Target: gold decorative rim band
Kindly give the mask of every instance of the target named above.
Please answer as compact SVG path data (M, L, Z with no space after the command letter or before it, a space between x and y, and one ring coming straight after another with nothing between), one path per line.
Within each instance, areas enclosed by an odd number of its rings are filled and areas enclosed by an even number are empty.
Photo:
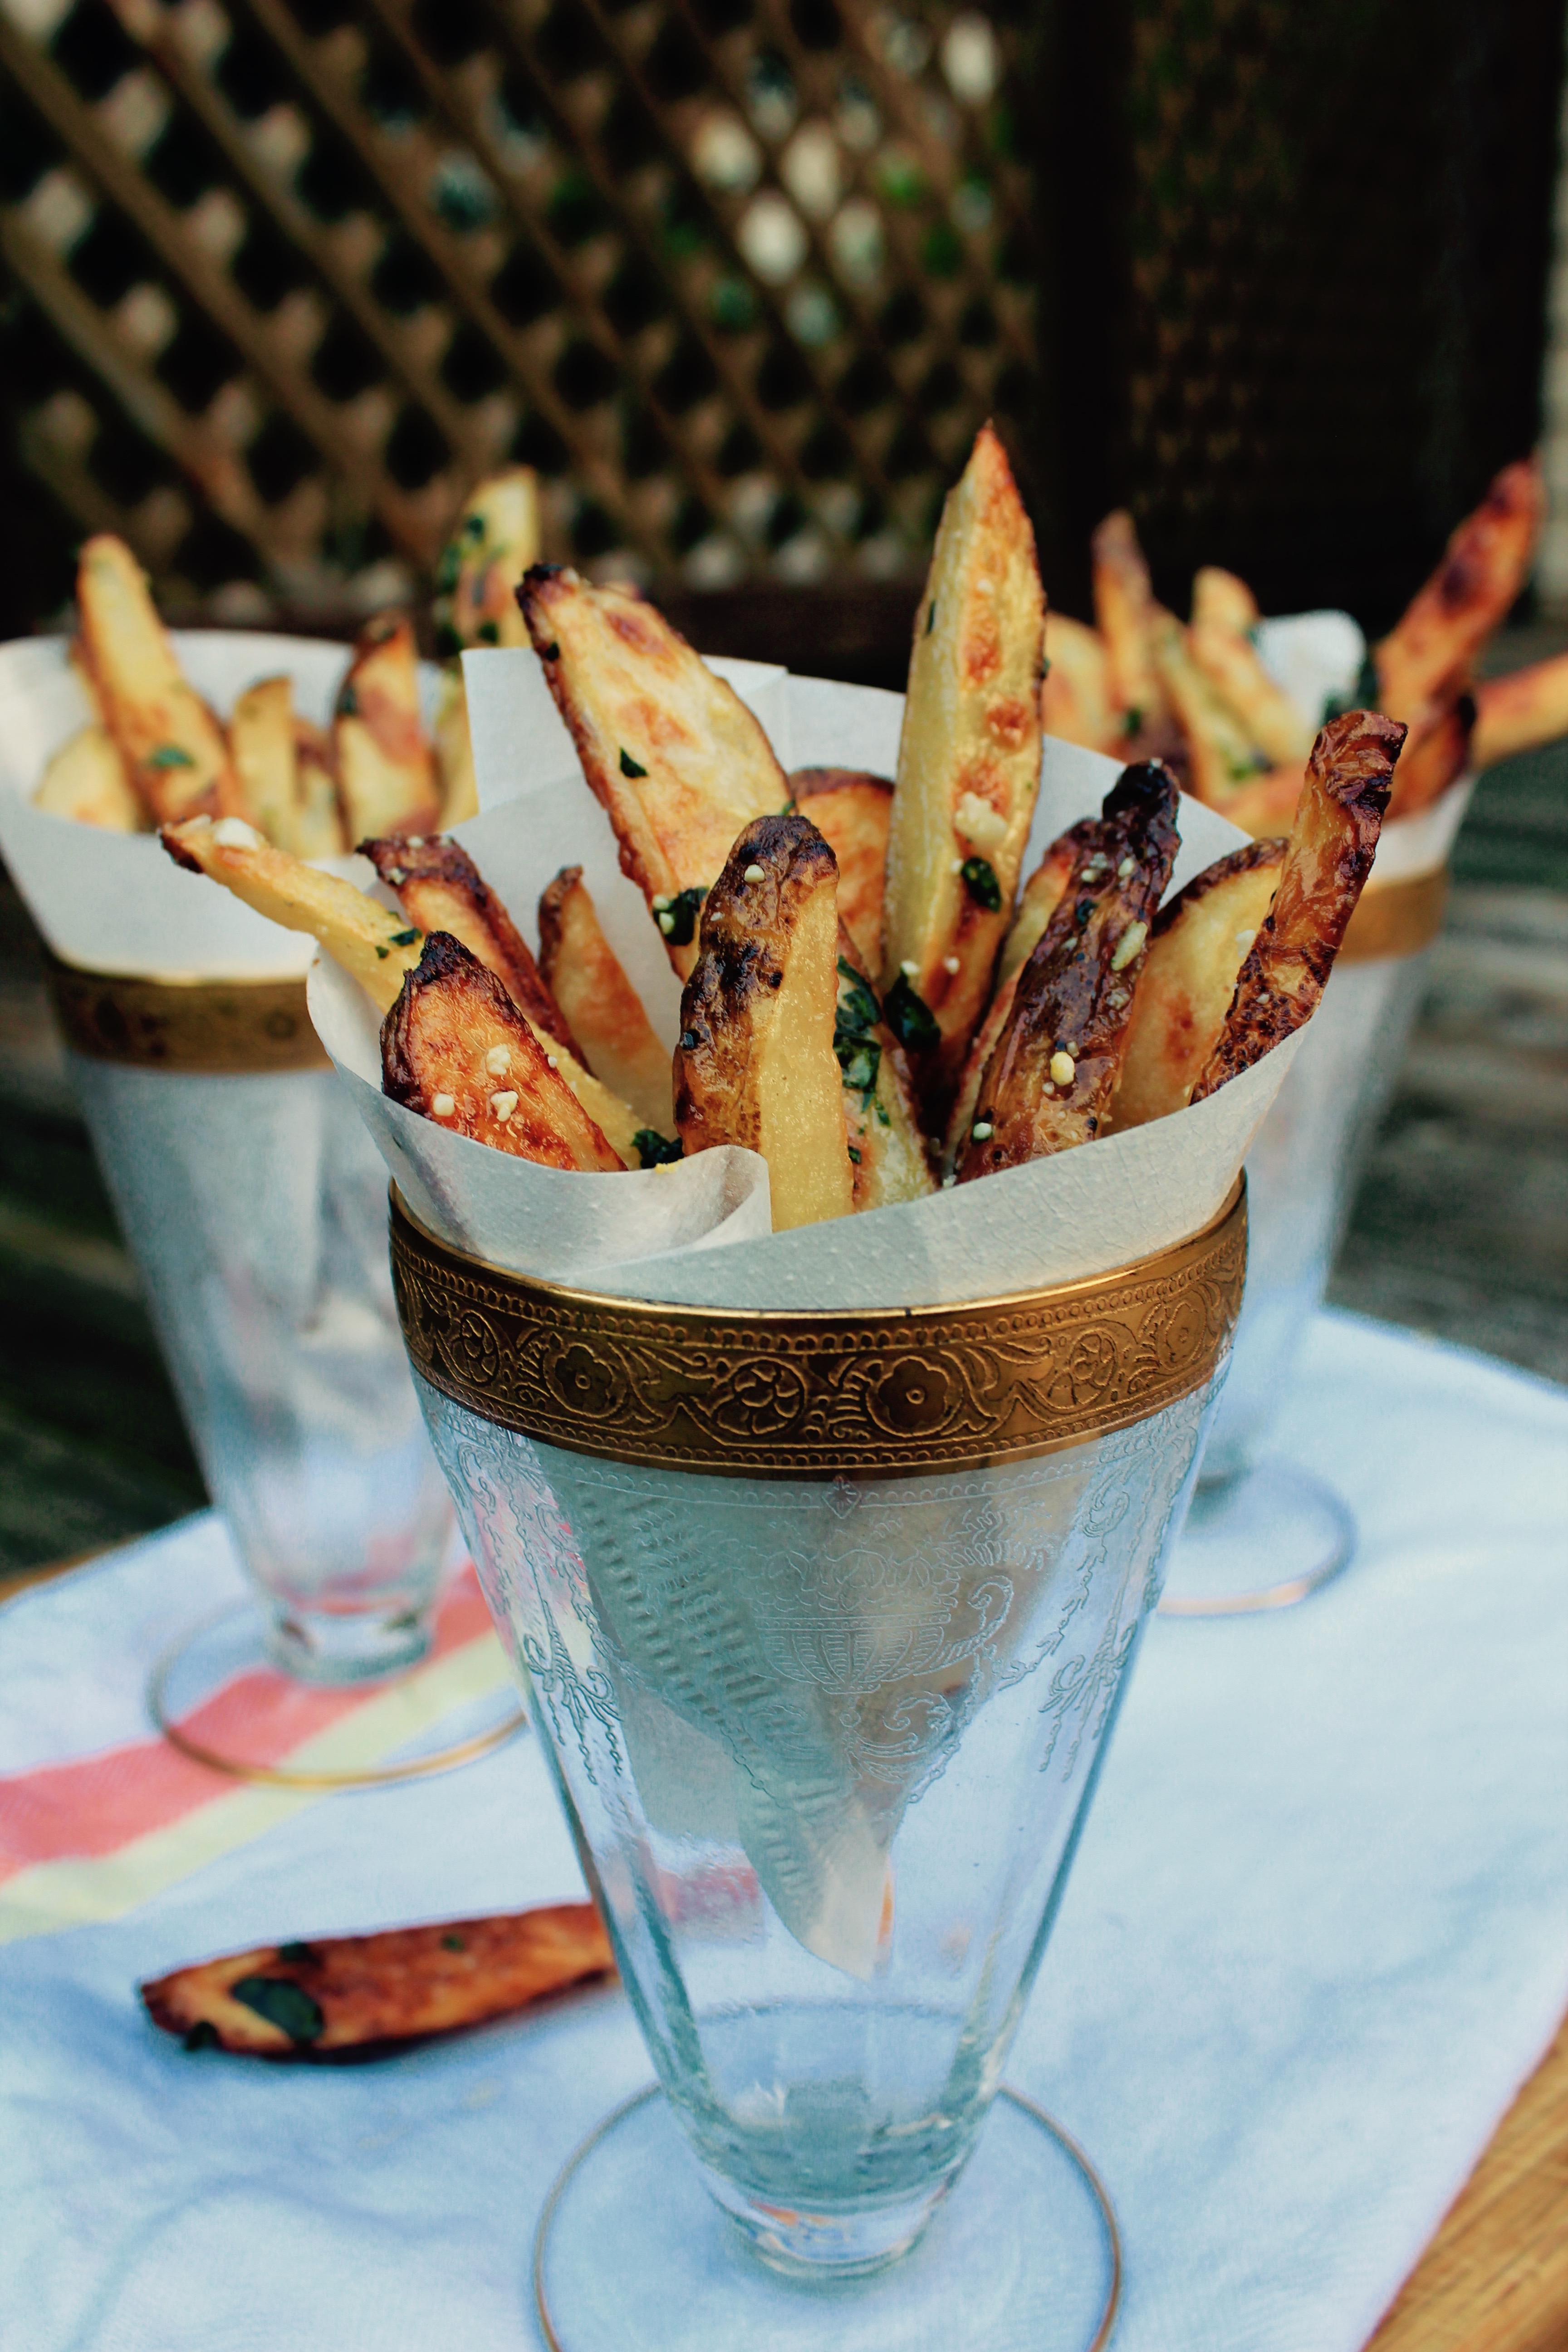
M57 1012L71 1049L90 1058L173 1072L212 1075L264 1074L330 1067L330 1062L309 1018L304 978L243 981L157 979L105 973L65 963L46 950L48 982Z
M496 1269L440 1242L415 1220L392 1189L392 1269L405 1339L414 1369L430 1384L484 1419L566 1449L627 1463L748 1477L885 1476L963 1469L1038 1455L1134 1424L1203 1385L1217 1364L1239 1313L1246 1263L1246 1189L1240 1177L1224 1208L1205 1230L1169 1250L1104 1276L963 1306L868 1313L726 1311L613 1299Z
M1430 944L1441 929L1449 889L1449 872L1445 865L1428 873L1363 891L1354 909L1339 952L1339 961L1349 963L1414 956Z

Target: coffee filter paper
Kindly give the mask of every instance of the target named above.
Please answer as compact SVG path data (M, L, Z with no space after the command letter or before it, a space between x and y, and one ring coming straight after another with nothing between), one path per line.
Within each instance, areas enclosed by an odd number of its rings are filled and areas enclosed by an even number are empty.
M0 646L0 852L48 946L60 960L85 969L124 975L246 981L304 976L314 950L308 936L282 929L202 877L178 868L152 833L124 835L37 810L31 803L50 756L93 717L61 637L40 637ZM345 646L258 632L173 632L173 642L184 676L224 719L247 687L284 672L293 679L295 710L319 725L327 724L351 654ZM421 664L421 698L429 721L439 692L439 672ZM373 872L366 861L349 856L321 863L363 884Z

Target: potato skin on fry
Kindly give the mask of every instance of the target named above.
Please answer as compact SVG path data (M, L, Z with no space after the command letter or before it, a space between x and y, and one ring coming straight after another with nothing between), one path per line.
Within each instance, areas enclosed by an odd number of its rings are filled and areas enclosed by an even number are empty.
M674 1066L677 1123L688 1155L730 1142L757 1150L768 1163L775 1232L848 1213L853 1204L840 1066L835 1053L839 932L835 897L837 867L831 848L805 817L763 817L742 833L704 905L699 959L682 994L680 1037Z
M1119 1076L1131 1004L1149 931L1177 848L1175 778L1156 761L1127 769L1105 802L1109 838L1079 856L1067 890L1018 979L1012 1009L979 1087L978 1114L956 1168L961 1182L1094 1139Z
M778 814L790 797L786 779L761 726L728 684L716 677L658 611L628 588L592 586L573 571L536 564L525 575L517 598L553 698L575 744L587 783L611 817L623 869L648 898L674 969L684 979L696 961L696 908L721 868L741 828L764 814Z
M883 976L888 1016L907 1045L928 1128L938 1133L988 998L996 955L1007 926L1038 789L1041 746L1039 690L1044 655L1045 608L1032 530L999 439L987 425L977 436L963 476L945 503L924 594L917 610L888 852ZM937 1025L934 1045L921 1008Z
M866 772L829 767L797 769L788 776L789 791L800 812L808 816L833 848L838 867L837 903L840 917L874 973L881 969L887 850L894 787L891 780Z
M458 939L500 980L514 1002L537 1029L543 1030L581 1061L584 1056L556 1001L540 973L532 954L502 904L483 880L465 849L457 842L437 835L395 835L361 840L358 850L372 861L382 882L393 890L408 919L426 933L441 931Z
M383 1093L452 1131L539 1164L587 1172L620 1171L625 1162L583 1107L497 976L450 935L437 933L426 939L417 969L406 975L400 995L382 1025ZM437 1102L452 1108L438 1116Z
M1270 908L1287 853L1288 842L1278 837L1251 843L1212 863L1160 909L1134 997L1121 1070L1102 1133L1143 1124L1185 1107L1221 1034L1242 962Z
M105 721L121 753L133 786L155 822L173 823L197 813L247 814L221 728L208 707L184 679L140 568L124 542L108 534L89 538L80 551L77 583L81 653Z
M1538 747L1568 732L1568 654L1562 654L1500 677L1481 681L1475 688L1477 717L1470 748L1474 765L1482 770L1519 752Z
M513 1914L261 1948L178 1969L139 1988L149 2015L163 2031L242 2054L292 2060L447 2032L494 2018L615 1968L609 1940L593 1905L566 1903ZM237 1985L291 2021L293 2032L234 1993Z
M538 911L542 978L585 1041L580 1051L595 1076L628 1102L648 1129L667 1138L673 1127L671 1060L653 1030L639 997L605 937L579 866L562 869L541 896Z
M1506 614L1523 585L1545 509L1545 489L1538 460L1532 458L1507 466L1496 476L1480 505L1460 523L1449 539L1442 562L1389 635L1374 649L1380 710L1414 726L1427 704L1446 699L1445 689L1462 684L1479 648Z
M1423 714L1412 724L1395 769L1384 823L1415 814L1436 801L1469 763L1478 706L1473 693L1466 687L1442 709Z
M1193 1088L1191 1100L1196 1104L1261 1057L1311 1017L1372 865L1405 730L1401 723L1374 713L1351 712L1328 722L1315 742L1271 911L1241 964L1233 998L1219 1038Z
M1105 517L1091 537L1092 591L1097 627L1107 652L1107 685L1119 749L1156 734L1167 717L1165 698L1154 657L1153 636L1154 607L1148 569L1131 514L1122 509Z
M433 756L420 716L416 648L412 627L405 616L381 615L362 632L351 667L340 689L334 735L342 804L351 838L435 829L438 820L440 798Z

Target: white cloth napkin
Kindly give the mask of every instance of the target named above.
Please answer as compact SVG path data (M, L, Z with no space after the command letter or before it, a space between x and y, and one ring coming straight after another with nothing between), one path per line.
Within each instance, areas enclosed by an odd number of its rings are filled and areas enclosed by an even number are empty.
M1563 1541L1568 1395L1481 1360L1330 1315L1312 1331L1291 1445L1351 1499L1363 1533L1352 1570L1303 1609L1259 1620L1155 1622L1138 1666L1063 1910L1007 2073L1086 2143L1118 2205L1128 2271L1116 2352L1356 2352L1411 2266L1568 2004L1568 1568ZM190 2054L147 2025L132 1996L136 1979L227 1947L571 1896L581 1882L538 1747L528 1738L455 1777L287 1808L266 1832L121 1918L0 1947L0 2336L21 2352L405 2352L418 2345L500 2352L533 2341L526 2265L535 2216L555 2170L605 2109L649 2074L626 2004L613 1990L369 2067L310 2070ZM13 1772L140 1736L135 1697L147 1661L184 1619L227 1594L235 1573L219 1530L204 1519L0 1615L0 1770Z

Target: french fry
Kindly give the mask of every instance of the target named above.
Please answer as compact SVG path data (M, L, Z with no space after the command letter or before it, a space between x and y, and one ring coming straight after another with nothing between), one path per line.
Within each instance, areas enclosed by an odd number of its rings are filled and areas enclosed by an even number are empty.
M296 762L295 774L294 850L300 858L314 859L345 855L348 845L341 813L331 740L326 732L297 715L294 721Z
M1191 1089L1191 1102L1199 1102L1258 1059L1311 1017L1372 865L1405 730L1401 722L1359 710L1332 719L1321 730L1315 743L1271 910L1244 957L1220 1035Z
M1242 963L1273 903L1289 845L1283 838L1256 841L1212 863L1162 908L1153 923L1147 956L1134 996L1121 1074L1102 1132L1134 1127L1185 1108L1221 1034Z
M846 924L840 923L834 1049L840 1067L848 1155L852 1170L852 1206L857 1212L923 1197L936 1189L918 1119L912 1087L903 1052L882 1017L866 963Z
M996 956L1008 922L1038 788L1041 745L1039 706L1045 611L1032 531L1000 442L987 425L977 436L963 475L945 502L924 593L917 613L888 848L883 967L885 1018L908 1052L927 1122L939 1132L972 1036L988 1000Z
M575 1034L583 1040L582 1053L595 1074L628 1102L647 1130L663 1139L674 1129L671 1057L656 1034L638 995L604 933L579 866L563 869L541 896L538 911L541 976Z
M1224 811L1237 790L1266 768L1246 725L1194 656L1186 629L1165 609L1154 606L1150 628L1155 663L1167 699L1182 729L1188 751L1190 789L1208 805Z
M465 683L460 663L452 663L444 676L433 731L442 793L441 827L447 831L478 813L479 807L468 715Z
M221 729L209 709L184 677L139 566L121 541L105 534L88 539L80 551L77 587L81 649L102 714L125 761L132 783L155 822L171 823L198 813L244 815L240 793Z
M1384 823L1415 815L1436 801L1470 763L1478 701L1467 687L1440 709L1425 711L1413 722L1396 766Z
M334 731L340 793L350 838L435 830L439 813L439 796L433 758L420 716L415 642L412 628L405 617L384 615L365 626L339 695Z
M958 1158L956 1174L960 1183L1091 1140L1100 1129L1119 1076L1132 1003L1149 933L1177 848L1175 780L1159 762L1146 762L1127 769L1104 803L1110 835L1084 848L1076 858L1068 887L1017 980L1011 1012L981 1082L975 1119Z
M789 790L797 808L810 818L833 848L838 867L837 901L839 915L872 972L881 967L887 850L894 786L889 779L860 772L820 767L796 770L788 776Z
M1107 844L1111 827L1105 820L1086 819L1068 830L1052 844L1019 895L1018 906L1000 954L993 999L972 1045L950 1118L942 1152L943 1168L951 1170L973 1124L981 1082L1012 1007L1017 979L1060 902L1080 857Z
M1563 654L1501 677L1482 681L1475 688L1477 717L1470 749L1473 764L1482 770L1508 758L1541 746L1568 732L1568 654Z
M626 1162L579 1100L545 1046L497 976L454 937L437 932L426 939L417 967L407 974L382 1030L384 1094L453 1131L517 1157L560 1169L593 1172L618 1171Z
M1118 745L1125 733L1121 716L1112 707L1109 656L1104 641L1094 628L1051 610L1047 613L1045 627L1046 673L1041 690L1041 723L1044 733L1104 751Z
M646 893L676 972L685 979L697 960L697 921L704 893L723 866L737 834L757 817L782 811L790 797L786 779L759 723L727 684L716 677L656 609L626 587L594 587L569 570L536 565L525 576L518 600L552 696L574 739L587 783L611 816L624 872Z
M1465 682L1477 653L1510 608L1524 584L1545 508L1545 490L1538 460L1531 458L1508 466L1497 475L1481 504L1454 530L1439 567L1418 593L1394 628L1374 649L1379 707L1386 715L1415 724L1427 705L1447 701L1454 688Z
M397 998L405 975L419 963L421 934L402 913L391 910L345 880L330 875L267 843L258 832L241 819L197 817L161 828L163 845L177 864L217 881L258 912L285 928L311 934L364 989L378 1011L384 1013Z
M742 833L705 900L697 962L683 991L680 1037L675 1058L676 1116L687 1155L730 1142L759 1151L769 1168L773 1229L781 1231L847 1214L853 1206L852 1165L847 1152L842 1075L834 1045L837 1011L839 933L834 853L804 816L761 817Z
M1261 618L1254 595L1247 583L1236 575L1217 567L1202 567L1194 576L1191 620L1193 630L1213 628L1245 639Z
M603 1922L591 1904L565 1904L488 1917L454 1920L357 1937L315 1938L233 1953L144 1982L140 1992L153 2022L195 2049L210 2046L242 2054L286 2060L400 2041L480 2023L615 1968Z
M281 676L262 680L244 691L236 701L229 721L229 748L247 819L276 846L299 854L296 823L297 747L290 678Z
M1187 638L1192 658L1240 722L1247 738L1270 766L1303 765L1311 747L1312 732L1284 691L1267 671L1249 636L1224 624L1194 617Z
M1109 696L1120 745L1155 732L1167 714L1166 699L1155 659L1153 639L1154 606L1148 570L1130 512L1118 509L1097 527L1091 541L1092 588L1096 623L1106 649Z
M569 1024L506 908L487 886L462 845L437 835L366 839L357 844L361 854L370 858L382 882L393 890L405 916L423 932L443 931L459 940L480 962L496 973L528 1020L580 1061L584 1056Z
M466 500L437 568L436 617L438 652L454 656L464 648L483 646L522 647L530 642L514 593L526 572L540 560L542 533L537 477L529 467L513 467L480 480Z
M107 729L95 723L82 729L54 753L33 796L34 805L49 814L112 831L129 833L146 829L143 803L130 783L120 751Z

